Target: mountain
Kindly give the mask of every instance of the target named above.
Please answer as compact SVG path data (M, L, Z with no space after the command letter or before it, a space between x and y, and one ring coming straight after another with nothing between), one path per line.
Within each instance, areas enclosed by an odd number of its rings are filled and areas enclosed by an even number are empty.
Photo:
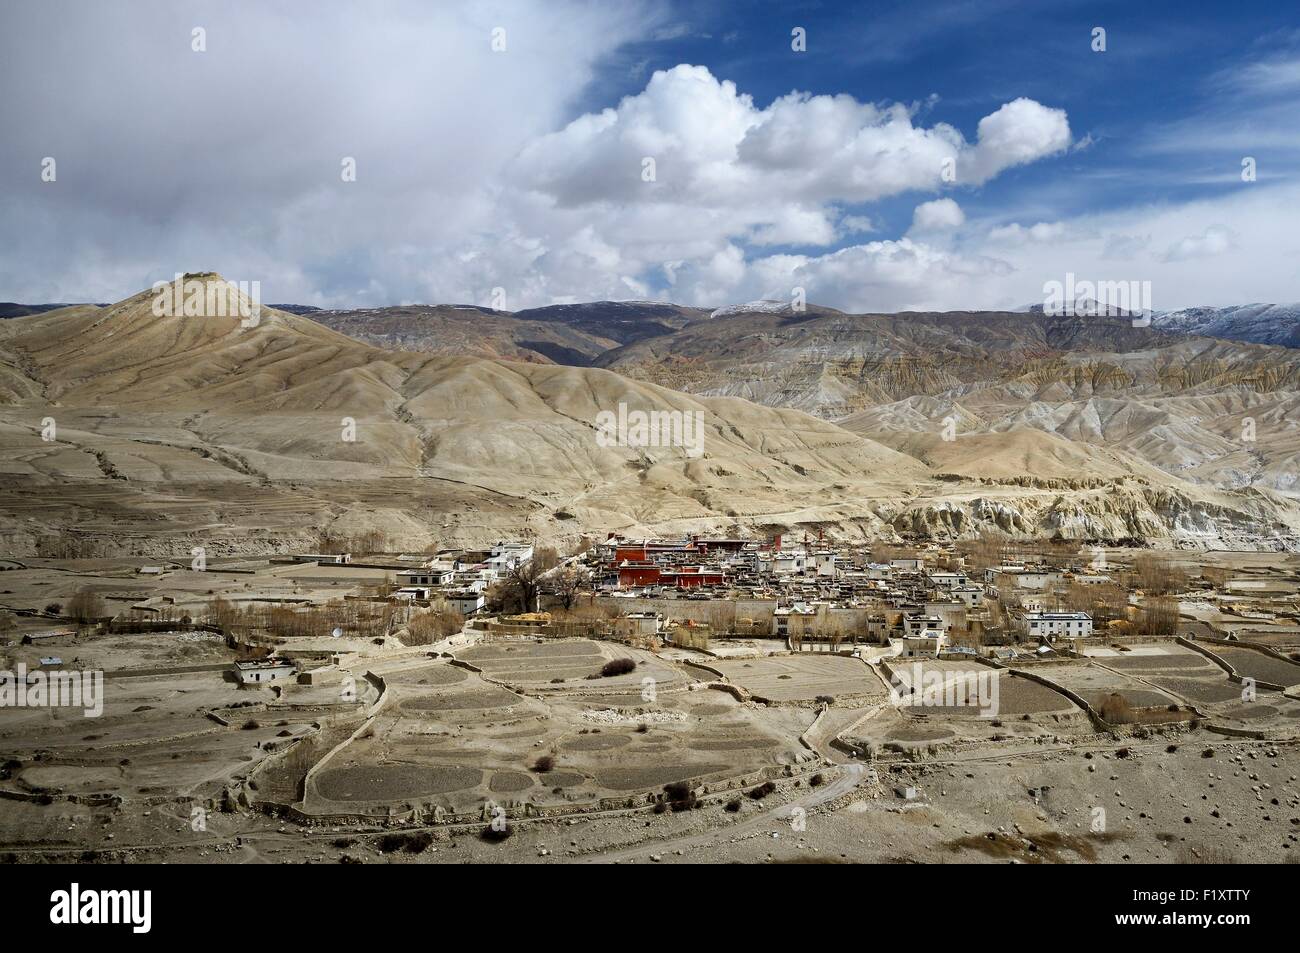
M1231 446L1226 423L1205 417L1250 409L1281 444L1293 406L1278 404L1291 380L1282 349L1256 348L1237 356L1261 376L1251 388L1231 352L1211 352L1212 368L1199 366L1186 338L1132 327L1081 329L1009 317L762 315L771 324L744 331L747 315L690 321L667 337L697 342L698 372L712 376L813 347L826 374L858 401L864 380L883 394L927 391L868 407L838 422L726 393L687 393L607 369L382 348L345 336L316 320L264 307L251 321L239 311L249 304L214 274L185 276L218 303L188 317L156 312L149 290L107 307L77 306L0 322L0 546L9 554L159 555L311 550L325 535L339 540L382 531L392 548L417 551L433 543L483 545L505 536L568 541L582 534L823 531L839 538L946 538L987 532L1221 547L1300 548L1300 502L1256 479L1233 487L1196 479L1213 460L1192 457L1186 478L1153 459L1158 442L1187 439L1181 427L1218 436L1202 457ZM653 446L607 439L600 420L638 410L700 420L702 441ZM853 378L831 360L861 365L873 341L898 353L891 374ZM1165 417L1124 416L1124 379L1163 396ZM657 357L638 369L675 368L670 347L660 337L616 349ZM945 413L961 418L954 440L927 436ZM1085 341L1114 348L1112 366L1100 368ZM725 335L704 349L705 328ZM1062 408L1075 399L1091 405L1070 414ZM1227 345L1198 339L1201 351ZM1132 445L1111 446L1125 432Z
M1187 335L1118 318L1055 317L1033 312L969 312L850 315L809 311L804 313L739 312L692 324L673 334L628 345L604 355L596 362L626 375L697 394L738 396L771 406L793 407L839 423L908 453L922 446L909 435L940 433L949 417L958 422L957 433L967 437L1032 430L1055 434L1074 442L1126 453L1181 479L1226 488L1254 486L1295 493L1300 434L1294 421L1300 398L1300 352ZM989 461L995 473L1005 464Z
M1162 329L1184 333L1248 342L1300 348L1300 303L1287 304L1254 304L1225 307L1197 307L1175 311L1155 313L1152 318L1153 324Z
M514 316L520 320L562 323L596 336L610 339L620 344L624 344L672 333L695 321L709 317L709 310L651 301L598 302L554 305L515 312Z
M73 307L74 305L65 303L61 304L36 304L28 305L9 302L0 302L0 319L11 318L43 313L64 308Z
M509 313L474 306L456 305L424 306L417 305L353 311L314 310L305 314L313 320L360 341L392 349L583 366L591 364L594 358L620 343L612 338L598 336L557 320L528 320Z

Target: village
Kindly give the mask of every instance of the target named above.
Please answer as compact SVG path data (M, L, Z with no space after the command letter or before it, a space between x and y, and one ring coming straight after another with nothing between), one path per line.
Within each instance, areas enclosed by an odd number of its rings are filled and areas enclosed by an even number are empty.
M833 541L812 534L529 540L402 554L382 539L322 540L319 552L165 560L36 558L0 562L1 795L16 805L0 835L0 851L58 859L70 840L94 856L115 857L133 833L149 856L217 861L229 854L321 859L392 860L382 838L397 830L469 845L477 852L508 849L551 857L545 830L589 822L563 855L571 858L660 859L663 837L720 838L746 856L757 826L779 831L810 812L842 826L862 812L930 811L945 839L863 841L866 858L920 854L991 859L984 830L1027 783L1034 814L999 851L1036 855L1034 828L1070 829L1110 797L1101 791L1051 806L1041 795L1071 763L1081 790L1101 780L1094 757L1123 759L1116 773L1159 758L1159 771L1197 771L1193 749L1274 758L1275 809L1300 807L1288 754L1300 727L1300 612L1295 559L1268 554L1172 552L1005 539L919 544ZM1142 849L1153 858L1231 852L1247 833L1240 811L1274 825L1260 782L1224 827L1226 790L1207 800L1194 838L1167 830L1191 810L1163 819L1155 787L1142 815L1122 814L1133 828L1155 825ZM24 702L20 688L95 675L97 714ZM1117 859L1118 840L1094 829L1071 841L1072 859ZM1278 824L1268 856L1281 860L1300 844L1295 826ZM959 764L990 771L989 757L1006 758L1005 773L966 788ZM661 832L643 838L609 819L646 814ZM197 811L207 825L200 836L184 819ZM812 850L807 835L781 847Z

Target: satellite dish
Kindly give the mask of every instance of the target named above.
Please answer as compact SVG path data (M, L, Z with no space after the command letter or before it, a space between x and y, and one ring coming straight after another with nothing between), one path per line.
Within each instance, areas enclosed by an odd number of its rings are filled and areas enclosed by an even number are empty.
M343 633L342 629L338 627L335 627L332 632L332 637L337 639L341 637Z

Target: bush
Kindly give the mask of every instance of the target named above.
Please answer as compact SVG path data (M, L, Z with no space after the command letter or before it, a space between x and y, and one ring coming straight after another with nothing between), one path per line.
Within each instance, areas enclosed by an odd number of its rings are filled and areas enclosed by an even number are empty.
M681 781L664 785L665 798L672 810L676 812L692 809L697 806L698 801L689 782Z
M760 800L771 794L777 789L773 782L768 781L750 790L746 795L751 799L756 800Z
M608 662L601 668L600 673L601 677L610 677L627 674L635 670L637 664L635 659L625 657L612 660Z
M548 773L555 768L555 760L553 756L548 755L544 755L537 758L533 766L533 770L540 774Z
M260 724L256 720L250 719L242 725L242 730L255 730L260 728Z
M817 787L823 784L825 781L824 774L818 773L812 776L809 780L810 787Z
M486 825L480 833L480 839L490 842L502 842L509 838L513 833L513 828L507 823L499 827L495 827L491 824Z
M742 804L741 798L733 798L732 800L728 801L724 807L725 810L732 813L737 813L740 811Z

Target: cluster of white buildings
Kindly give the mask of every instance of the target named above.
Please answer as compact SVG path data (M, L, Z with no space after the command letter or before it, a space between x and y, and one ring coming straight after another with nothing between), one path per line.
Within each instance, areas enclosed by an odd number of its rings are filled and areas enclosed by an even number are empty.
M504 579L519 565L532 559L535 547L530 543L500 541L487 551L450 551L442 553L420 565L396 573L397 589L393 596L403 600L424 602L434 598L445 601L449 607L467 617L474 615L485 603L485 591L492 585Z

